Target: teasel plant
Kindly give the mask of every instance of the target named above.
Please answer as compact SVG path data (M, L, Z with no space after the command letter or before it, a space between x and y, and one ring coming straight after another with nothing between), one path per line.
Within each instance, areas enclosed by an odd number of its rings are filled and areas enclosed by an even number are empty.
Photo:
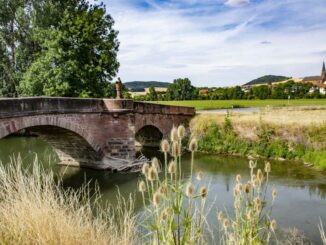
M144 208L144 216L142 225L145 231L144 244L171 244L175 245L192 244L205 244L204 237L204 227L206 224L205 213L205 203L208 193L206 186L199 186L204 174L198 173L196 185L192 182L192 177L194 161L194 156L197 149L197 142L195 138L191 138L188 147L191 153L191 173L189 177L185 177L182 171L182 159L183 149L182 144L186 136L186 129L182 124L179 127L173 127L170 134L170 140L164 139L161 143L161 150L164 155L164 167L162 167L157 158L153 158L150 164L144 164L142 170L142 179L139 183L138 188L142 195ZM162 170L165 173L159 174Z
M256 172L257 163L251 159L249 162L250 173L250 177L247 182L243 182L241 175L237 175L235 179L235 186L233 190L234 202L234 212L230 213L221 211L217 213L217 218L220 230L222 244L235 245L243 245L270 244L272 237L278 243L275 233L277 226L277 221L271 218L274 202L277 197L277 190L273 187L271 193L267 194L269 175L271 171L271 164L266 162L264 170L258 169ZM270 203L267 201L271 200Z

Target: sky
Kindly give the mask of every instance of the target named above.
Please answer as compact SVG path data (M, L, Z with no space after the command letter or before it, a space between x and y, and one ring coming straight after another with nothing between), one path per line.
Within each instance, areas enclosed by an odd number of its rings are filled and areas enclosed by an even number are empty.
M160 81L171 82L177 78L189 78L194 86L229 86L240 85L263 75L283 75L293 77L301 77L320 74L323 60L326 60L326 0L103 0L108 12L115 21L114 28L119 31L120 48L118 56L120 64L119 75L123 82L132 81Z

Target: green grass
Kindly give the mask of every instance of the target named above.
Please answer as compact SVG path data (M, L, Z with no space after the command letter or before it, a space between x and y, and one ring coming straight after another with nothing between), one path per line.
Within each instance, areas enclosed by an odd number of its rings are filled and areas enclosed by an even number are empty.
M290 100L290 102L287 100L200 100L178 101L162 101L152 102L155 103L169 105L186 106L193 107L197 110L223 109L234 108L262 107L271 106L275 107L290 106L326 106L326 99L298 99L296 100Z
M324 151L320 151L317 150L313 151L307 151L303 158L307 163L310 163L316 166L320 169L322 170L326 170L326 152Z
M326 171L326 145L324 144L326 137L326 125L314 126L297 128L294 135L289 126L272 126L268 124L262 124L258 122L252 121L251 125L256 128L255 137L248 138L244 137L244 130L248 130L248 128L240 127L241 131L238 124L234 124L229 117L226 117L224 122L216 122L216 116L208 117L202 114L192 119L190 123L190 132L198 138L200 151L222 154L233 154L247 156L257 156L267 158L276 159L299 160L313 165L318 169Z

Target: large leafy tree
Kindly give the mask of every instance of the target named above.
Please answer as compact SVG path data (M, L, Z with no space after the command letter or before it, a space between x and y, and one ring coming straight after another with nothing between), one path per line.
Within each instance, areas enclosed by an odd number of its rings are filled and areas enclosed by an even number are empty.
M30 34L30 12L31 6L28 1L20 0L0 0L0 74L0 84L1 94L4 94L12 96L16 96L16 88L21 75L29 61L28 49L26 47L28 46Z
M56 27L63 16L64 10L69 7L77 5L77 0L0 0L0 96L17 96L17 87L24 74L34 60L35 56L41 49L40 45L34 37L35 31L41 28Z
M23 95L73 96L86 97L100 97L107 96L112 92L109 81L115 76L119 66L117 59L117 53L119 45L117 38L117 33L113 28L114 21L106 12L104 5L90 5L86 2L80 0L75 8L67 8L60 23L58 28L51 28L41 29L36 33L36 38L41 45L41 52L23 77L20 88Z
M197 92L196 88L191 85L191 81L187 78L178 78L180 79L175 79L172 84L168 87L166 96L168 100L189 100L197 98L198 95Z

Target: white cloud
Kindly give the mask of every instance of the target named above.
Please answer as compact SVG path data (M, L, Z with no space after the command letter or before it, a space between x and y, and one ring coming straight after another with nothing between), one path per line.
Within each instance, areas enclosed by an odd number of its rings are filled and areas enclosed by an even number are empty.
M251 2L248 0L228 0L225 2L225 6L226 5L233 7L237 7L249 4Z
M196 86L226 86L244 83L259 76L269 74L277 74L297 77L318 74L321 67L321 63L325 56L321 50L326 50L326 30L324 22L318 22L318 16L326 16L326 9L320 9L324 0L314 0L316 4L310 4L304 0L297 0L295 4L295 11L301 13L297 15L291 13L294 0L285 0L275 3L275 0L266 0L260 4L251 4L244 8L229 8L224 12L218 8L214 9L212 4L219 0L203 0L208 4L188 8L157 6L152 9L135 8L131 0L111 0L108 4L108 11L116 21L115 28L119 30L120 50L118 56L121 65L119 75L123 81L142 80L157 80L170 82L177 77L189 77ZM193 5L201 1L193 0L182 0ZM308 13L316 12L320 14L312 16ZM285 16L277 16L279 11ZM222 0L219 5L224 7Z

